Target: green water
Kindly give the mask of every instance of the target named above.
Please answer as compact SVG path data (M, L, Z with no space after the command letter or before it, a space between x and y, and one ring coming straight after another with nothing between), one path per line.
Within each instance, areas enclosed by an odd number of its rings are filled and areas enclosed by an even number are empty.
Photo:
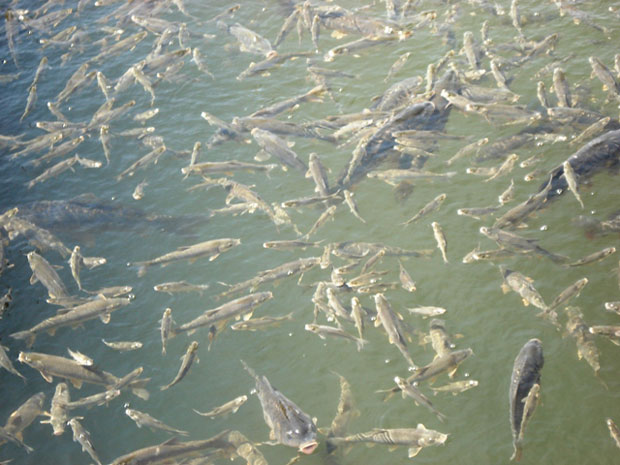
M259 287L275 297L255 310L255 316L279 316L293 311L293 320L260 332L223 331L208 350L208 330L170 340L167 355L162 357L158 322L167 306L181 324L222 303L214 297L225 289L219 282L233 284L294 259L322 254L322 248L286 251L264 249L263 241L297 238L292 226L276 226L261 212L236 216L220 214L186 228L163 231L143 223L91 228L86 235L58 234L68 247L80 244L84 255L106 257L108 264L81 274L86 290L115 285L132 285L135 301L113 314L108 326L95 319L78 329L62 328L53 336L39 334L32 350L65 356L67 347L90 355L102 369L121 376L142 365L152 397L146 402L126 392L107 406L76 410L104 464L129 451L166 441L168 433L139 428L124 414L124 402L202 440L228 428L237 429L255 442L266 441L269 433L256 396L228 418L209 419L196 415L191 409L205 411L252 390L253 382L239 364L243 359L326 428L332 420L339 398L337 371L349 380L360 414L348 427L351 434L376 428L427 427L449 434L445 445L420 451L416 463L487 464L508 463L513 447L508 415L508 388L514 358L525 342L535 336L543 341L542 401L526 429L523 464L615 464L620 456L604 422L608 416L620 422L617 346L597 338L601 368L598 380L584 360L578 360L575 341L538 317L514 292L503 295L498 267L484 262L463 265L460 259L478 245L491 250L496 245L479 233L479 227L493 225L493 215L480 221L455 214L458 208L492 206L513 178L516 186L515 201L501 208L499 215L537 191L545 175L528 183L522 178L534 168L515 167L511 173L492 181L464 173L474 163L466 156L449 167L458 174L446 182L420 183L403 202L396 199L393 187L376 179L363 179L352 187L365 225L340 204L333 219L311 237L324 243L347 241L377 242L408 249L436 249L429 259L404 258L402 262L418 285L416 293L390 288L384 295L412 329L411 356L421 366L433 360L431 347L417 344L431 321L408 313L406 307L433 305L448 309L443 317L458 349L472 348L475 355L460 366L457 379L477 379L480 386L459 395L431 395L435 407L448 417L443 424L428 410L396 395L385 403L375 391L392 387L394 375L407 376L407 364L383 332L367 321L363 351L344 339L320 339L303 328L313 320L312 283L330 279L331 269L313 268L297 285L297 276ZM200 181L181 177L195 141L204 143L199 161L252 160L258 150L256 143L231 142L205 149L214 130L199 115L204 110L225 121L311 89L304 57L239 82L235 77L261 56L240 52L235 39L208 20L231 6L223 1L184 1L191 18L182 15L172 3L155 15L162 19L185 22L192 33L189 46L200 48L214 80L199 71L188 58L174 82L162 82L155 88L157 115L147 122L174 153L118 182L116 176L149 150L137 140L113 135L141 125L131 117L150 108L150 96L137 83L118 96L117 106L134 98L136 105L130 113L110 123L111 165L89 170L79 166L28 190L25 184L44 170L27 164L35 155L11 161L9 148L2 148L0 186L1 209L36 200L66 199L85 193L148 212L185 218L225 206L226 193L220 187L187 191ZM329 78L334 99L306 103L278 118L303 123L364 109L390 85L408 76L425 75L427 65L463 45L463 32L470 30L479 44L482 21L489 20L489 35L495 45L516 44L507 2L501 2L506 14L498 15L471 1L452 5L429 1L416 4L415 11L436 10L436 23L416 29L409 38L361 50L326 63L321 58L331 48L360 36L332 37L329 30L321 30L317 65L352 74L355 78ZM620 34L616 2L584 2L574 5L609 33L560 15L554 3L520 2L524 36L537 41L556 31L560 37L552 57L542 54L506 71L512 92L522 95L518 103L541 112L534 75L554 57L575 56L561 65L579 105L618 118L618 103L606 102L599 80L590 78L589 56L596 56L611 69ZM80 15L71 14L52 33L74 24L89 35L82 49L62 67L63 46L41 49L39 39L53 35L21 30L14 40L21 71L19 79L1 86L0 133L29 139L42 134L34 122L54 119L44 104L55 98L75 69L101 51L96 41L106 35L97 19L113 12L121 3L99 8L90 3ZM30 270L25 255L33 247L19 237L6 248L11 267L0 276L1 289L13 288L13 303L0 323L1 340L27 383L5 371L0 371L0 424L31 395L43 390L47 408L55 390L34 369L15 361L26 345L7 336L55 314L42 285L29 285ZM527 220L528 228L517 232L539 239L542 247L575 259L618 243L618 235L589 238L571 220L583 213L602 219L617 210L618 178L605 171L580 188L586 211L567 193ZM604 302L620 299L616 254L599 263L567 269L537 256L515 256L501 262L531 278L547 303L580 277L590 282L572 304L580 307L588 324L617 324L619 318L602 310ZM38 419L24 431L24 441L36 450L30 454L12 444L1 446L0 459L22 464L79 464L90 460L72 440L70 428L57 438ZM524 127L491 125L482 118L452 110L444 130L463 140L442 140L424 168L438 173L449 170L444 164L462 145L487 136L492 142ZM232 178L253 188L268 204L313 194L314 183L298 171L276 169L269 175L236 172ZM220 237L241 238L241 244L212 261L204 259L150 268L142 278L126 262L150 259L182 246ZM274 1L244 2L227 24L238 22L273 41L291 7ZM289 137L295 151L306 162L311 151L319 154L333 183L349 159L354 145L342 146L307 138ZM112 81L149 53L156 36L151 33L136 48L91 65ZM88 121L105 99L95 83L72 96L61 108L70 121ZM409 463L406 450L356 445L338 463ZM577 149L564 142L543 142L515 150L520 160L542 153L541 169L553 169ZM199 342L199 362L179 384L165 391L158 390L175 376L186 348L193 339ZM204 294L157 294L154 284L180 280L211 285ZM50 60L38 86L38 100L31 114L19 123L37 64L44 54ZM448 195L440 210L405 228L401 224L441 192ZM310 230L322 210L309 208L287 211L302 234ZM45 253L73 294L79 294L68 266L54 251ZM299 42L294 28L277 51L314 50L307 30ZM95 132L77 149L80 157L106 161ZM286 446L261 447L270 464L285 464L296 452ZM443 264L429 223L438 221L447 235L449 264ZM143 341L141 350L121 354L103 345L99 339ZM398 260L385 256L375 269L388 271L383 282L398 281ZM406 64L387 84L383 81L392 63L405 52L412 52ZM299 462L310 465L329 461L321 435L319 449ZM126 17L106 23L124 30L122 38L141 30ZM0 73L17 73L4 38ZM360 14L385 19L383 3L365 7ZM99 392L98 386L86 385L80 390L70 387L72 399ZM143 200L134 201L131 194L141 180L148 181ZM571 139L579 130L566 125L555 132ZM373 294L359 294L363 306L374 310ZM497 87L490 73L477 84L491 88ZM463 54L452 59L459 69L468 67ZM553 103L551 74L542 77ZM508 48L496 52L507 59L516 53ZM165 50L178 50L178 40L173 37ZM11 8L37 8L25 1ZM360 7L356 2L342 2L344 8ZM344 293L341 301L348 303L353 293ZM332 257L334 267L347 263ZM444 375L433 384L442 385L448 378ZM397 166L393 159L380 168Z

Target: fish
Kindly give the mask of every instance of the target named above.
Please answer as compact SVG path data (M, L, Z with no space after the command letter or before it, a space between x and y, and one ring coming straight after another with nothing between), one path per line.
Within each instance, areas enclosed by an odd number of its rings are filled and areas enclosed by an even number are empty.
M568 161L564 161L562 166L564 175L569 189L573 194L582 207L582 209L585 208L582 200L578 192L578 188L577 179L574 171L571 165Z
M574 262L566 264L567 267L573 267L585 265L591 263L602 260L608 256L616 252L616 247L606 247L606 248L588 255Z
M363 309L358 297L355 296L351 298L351 314L360 339L363 339L364 322Z
M544 362L542 344L539 339L534 338L529 340L521 349L515 360L513 367L509 392L510 420L513 438L513 444L514 450L511 460L520 461L522 454L522 443L523 439L522 428L522 424L527 421L525 408L526 404L525 402L530 392L534 385L540 385L541 372Z
M399 315L392 310L388 300L387 300L383 294L377 293L374 297L377 313L377 317L375 321L375 326L382 325L387 334L389 343L396 346L406 360L410 367L417 367L407 349L406 341L402 331Z
M436 354L434 358L439 358L450 354L450 353L455 347L446 329L444 320L434 318L430 322L428 339L430 339L431 345ZM453 377L456 369L450 372L450 377Z
M436 242L437 242L437 246L441 252L444 263L449 263L446 255L447 249L447 241L444 233L440 225L436 222L432 222L431 224Z
M321 214L307 233L302 237L307 241L311 235L328 221L334 217L337 207L336 205L332 205L325 209Z
M481 216L485 216L494 213L500 209L501 205L492 205L494 206L482 207L460 208L457 210L457 214L461 216L469 216L476 219L480 219Z
M252 136L260 147L267 153L277 158L280 162L285 170L289 168L296 169L304 173L308 171L308 169L306 165L293 150L289 148L285 140L272 132L255 126L250 132Z
M243 52L252 53L267 56L273 51L271 43L259 34L245 27L238 23L227 27L227 31L231 34L236 37L239 42L239 49Z
M246 296L238 298L223 304L216 308L208 310L201 315L188 322L173 328L170 331L169 337L173 337L183 332L191 334L198 328L206 326L212 326L216 324L222 327L226 320L243 315L249 318L257 306L272 298L273 294L269 292L261 292L250 294Z
M612 168L620 162L618 147L620 147L620 130L612 130L606 132L587 143L567 159L576 175L582 182L589 178L594 174L606 168ZM551 186L544 196L545 200L550 200L560 195L566 191L567 187L567 181L565 177L562 163L551 171L550 176L550 182ZM546 189L546 183L539 188L539 195ZM600 121L600 116L595 119Z
M268 465L267 461L256 445L246 437L238 431L230 431L224 436L228 446L232 446L234 452L240 457L246 460L247 465ZM231 452L230 457L234 457Z
M351 419L360 415L360 411L356 409L350 383L341 375L334 372L335 375L339 377L340 391L339 401L336 410L336 414L333 419L326 434L328 441L326 442L327 452L331 454L334 449L332 445L329 441L329 438L334 437L340 437L346 434L347 427Z
M8 348L0 344L0 365L5 369L11 373L22 378L26 383L26 378L14 367L7 353Z
M418 220L422 217L428 215L428 214L438 210L447 197L445 193L440 194L431 201L424 206L418 213L408 220L401 224L408 225Z
M514 165L519 158L517 154L514 153L507 156L504 162L496 169L492 175L485 180L485 182L495 179L500 176L504 175L508 173L513 169Z
M201 412L195 409L193 409L196 413L202 416L206 416L212 418L219 416L224 416L230 413L236 413L241 406L247 401L248 397L245 395L241 395L230 401L211 410L207 412Z
M484 226L480 228L480 233L493 240L500 246L521 254L533 253L547 257L556 263L562 263L566 262L567 258L563 256L550 252L538 245L536 239L529 239L516 234L496 227L490 228Z
M566 325L566 331L576 340L578 360L584 358L594 371L596 377L600 369L599 354L592 334L583 319L583 315L578 307L570 306L564 308L568 318Z
M89 367L94 365L94 361L89 357L83 354L78 351L74 351L67 347L67 351L73 360L77 362L80 365L85 367Z
M198 341L192 341L188 347L185 354L181 358L182 362L177 374L173 380L165 386L161 386L159 390L166 390L181 381L189 371L194 361L200 362L197 357Z
M441 307L429 306L419 306L414 308L407 308L409 313L419 315L426 317L433 317L441 315L445 313L446 309Z
M162 355L166 355L166 343L171 333L173 325L172 315L171 314L172 310L170 308L166 308L163 314L162 318L160 322L160 330L162 346Z
M515 188L514 179L511 179L511 183L510 184L498 197L499 203L500 205L504 205L513 199L514 197Z
M70 395L68 387L66 383L58 383L56 386L54 395L51 402L50 413L44 412L44 414L50 417L48 420L43 420L39 423L46 424L51 424L55 436L61 435L64 433L66 424L68 420L68 409L67 405L70 401Z
M182 168L181 172L187 176L191 174L204 175L221 172L230 173L237 171L258 172L264 172L268 174L278 165L274 164L262 164L243 162L235 160L230 160L223 162L207 162L195 164Z
M501 288L504 293L511 289L521 296L524 305L526 306L530 304L540 309L541 313L537 315L549 320L552 323L557 326L557 314L554 310L550 309L532 283L532 279L525 276L519 272L511 270L501 265L500 266L500 271L504 280Z
M79 274L80 274L81 268L82 263L83 263L80 246L76 245L73 250L69 259L68 263L69 263L72 275L80 290L82 290L82 286Z
M109 390L78 399L74 401L67 402L66 407L69 411L77 408L90 408L96 405L106 405L112 400L117 397L121 395L121 391L118 389L109 389Z
M423 447L444 444L449 435L428 429L422 424L418 424L417 428L398 428L392 429L376 428L368 432L342 437L332 437L327 440L334 447L344 444L357 443L361 442L373 444L382 444L390 446L408 446L408 458L415 457Z
M476 380L471 379L467 380L456 381L443 386L435 387L429 387L434 391L435 395L439 392L449 392L456 395L479 385L479 382Z
M41 353L28 352L20 352L18 359L19 361L28 365L40 372L41 376L48 382L52 382L54 376L68 379L78 390L84 382L94 384L98 384L111 387L118 383L119 378L94 366L88 367L82 366L73 360L62 357ZM144 380L136 380L129 385L135 395L145 393L136 389L143 387Z
M143 276L147 268L158 264L163 267L170 263L182 260L188 260L192 262L197 259L207 256L209 261L213 261L222 253L229 250L234 247L240 245L241 239L225 238L220 238L202 242L188 246L181 247L174 251L165 254L159 257L146 261L127 263L131 267L138 267L138 275Z
M152 430L159 429L167 432L184 436L188 436L189 432L171 427L159 420L146 413L133 409L129 408L129 404L125 404L125 414L134 421L139 428L143 426L149 427Z
M581 291L589 281L587 277L585 277L580 279L568 287L559 294L552 302L549 306L549 309L554 309L571 299L571 298L579 296Z
M425 366L417 369L407 379L407 383L412 384L415 382L419 383L428 379L433 378L447 371L452 372L467 358L473 354L473 352L471 348L461 350L451 351L434 359L434 360Z
M394 75L400 71L407 61L412 52L406 52L399 57L392 65L389 70L387 75L384 79L384 82L388 82Z
M350 340L356 343L358 352L362 349L364 345L367 341L363 339L355 337L347 332L340 328L330 326L314 324L306 324L304 327L305 330L312 332L316 334L323 339L325 339L327 335L333 336L340 337Z
M588 60L592 68L592 75L597 77L603 84L603 89L608 91L610 95L613 95L620 98L620 86L611 72L597 57L590 56Z
M73 435L73 441L78 443L82 446L82 451L87 452L90 456L98 465L102 465L102 464L95 450L90 437L90 433L81 425L76 417L72 417L67 423L72 429Z
M25 117L31 112L35 105L37 100L37 86L38 85L34 84L29 88L29 92L27 98L26 106L22 115L21 116L19 121L22 122Z
M266 316L258 318L251 318L247 320L241 320L235 323L230 326L231 329L237 331L241 330L254 331L270 327L277 326L284 321L292 321L293 312L290 312L289 314L278 317Z
M45 258L33 251L32 251L27 254L28 261L33 273L29 283L33 284L39 281L46 287L50 298L55 298L68 297L68 292L63 282L58 274Z
M42 332L46 332L53 336L58 328L68 326L76 327L84 322L92 319L99 318L105 324L109 323L111 313L131 303L131 298L98 298L76 306L69 310L46 319L27 330L20 331L10 334L12 338L26 341L27 344L30 348L34 342L37 335Z
M106 341L105 339L101 339L104 344L109 347L115 350L123 351L127 351L136 350L142 348L143 343L138 341Z
M417 289L416 284L411 277L407 271L404 267L401 261L399 259L399 279L403 288L409 292L415 292Z
M160 444L135 450L119 457L112 461L110 465L144 464L153 463L160 461L168 461L183 457L210 448L227 448L230 444L227 439L228 434L232 432L225 430L210 438L209 439L182 442L172 438Z
M174 293L185 292L197 292L201 295L203 295L203 292L209 288L209 284L194 284L188 283L184 281L180 281L176 282L166 282L155 285L153 289L158 292L165 292L172 296Z
M402 394L402 398L408 397L412 398L417 405L422 405L428 409L437 416L439 420L443 422L447 417L436 409L428 398L415 386L409 383L404 379L398 376L394 377L394 381L400 389Z
M270 439L277 443L297 448L301 452L305 454L312 454L318 445L317 436L317 428L314 421L294 403L278 390L273 387L265 376L260 376L242 360L242 365L254 380L256 385L256 391L262 407L264 419L270 430Z
M320 247L322 241L312 242L305 241L299 240L276 240L274 241L268 241L263 243L263 247L269 249L276 249L280 250L301 248L304 249L308 247Z
M572 107L572 103L571 98L569 87L566 81L563 69L559 67L556 67L553 72L553 85L554 91L558 100L558 107Z
M607 418L606 421L607 426L609 430L611 436L615 443L618 448L620 448L620 431L615 423L611 418Z

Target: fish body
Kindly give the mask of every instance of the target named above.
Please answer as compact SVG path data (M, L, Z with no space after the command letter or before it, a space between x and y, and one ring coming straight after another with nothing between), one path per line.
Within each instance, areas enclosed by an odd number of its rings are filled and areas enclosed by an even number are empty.
M418 220L422 217L427 215L432 212L437 211L447 196L445 193L440 194L431 201L424 206L418 213L404 223L402 224L407 225Z
M51 402L51 406L48 420L41 421L41 423L50 423L53 429L53 434L57 436L63 434L68 420L68 409L67 405L70 401L70 396L68 387L66 383L58 383L56 387L54 395Z
M447 248L447 240L443 231L441 227L438 222L432 222L431 224L433 231L434 237L437 243L437 246L441 252L444 263L448 263L447 254L446 256Z
M440 392L449 392L456 395L479 385L478 381L469 379L470 380L465 380L457 381L450 383L446 385L435 387L430 387L435 393Z
M125 414L135 422L140 429L143 425L153 430L157 429L165 431L170 433L177 434L185 436L189 434L187 431L180 430L169 426L157 419L146 413L127 407L125 409Z
M206 416L212 418L229 414L230 413L236 413L239 408L247 401L247 397L245 394L234 399L207 412L200 412L195 409L194 410L196 413L202 416Z
M159 264L165 266L170 263L182 260L188 260L192 261L204 257L208 257L209 261L213 261L222 253L240 244L240 239L221 238L203 242L179 248L175 251L170 252L151 260L139 262L130 263L129 266L137 266L139 269L139 273L143 274L147 267Z
M566 324L566 329L569 335L574 338L577 346L577 354L579 359L585 359L587 363L591 366L597 376L600 369L599 354L594 339L593 335L589 330L588 326L583 319L583 315L578 307L564 307L568 317Z
M202 296L203 292L209 288L209 284L204 284L200 285L188 283L184 281L180 281L178 282L167 282L158 284L154 286L154 290L158 292L165 292L171 295L174 293L187 292L198 292Z
M46 288L50 297L53 298L68 297L68 292L58 273L54 269L45 258L33 251L27 254L29 264L33 273L32 277L30 281L33 283L40 281Z
M434 430L430 430L420 424L415 428L375 429L369 432L356 434L344 437L334 437L327 440L334 446L360 442L374 444L381 444L389 446L408 446L408 454L410 458L416 455L423 447L444 444L448 435Z
M549 309L553 309L559 306L570 299L579 295L581 291L589 281L588 282L588 278L584 277L571 285L561 292L554 300L549 306Z
M362 350L364 343L368 341L358 338L339 328L330 326L314 324L306 324L305 329L316 334L324 340L327 335L332 336L344 338L352 341L356 343L358 352Z
M162 390L166 390L181 381L189 371L194 361L197 360L197 350L199 345L197 341L192 341L188 347L185 354L182 358L182 362L177 374L173 380L168 384L159 388Z
M45 332L54 335L57 329L61 327L70 326L74 327L92 319L99 318L106 324L110 321L110 314L114 311L119 309L129 304L132 300L128 298L98 298L79 305L67 311L48 318L39 323L27 330L17 332L10 335L12 338L26 340L30 347L33 343L38 333Z
M143 345L142 342L136 341L107 341L102 338L102 342L107 346L115 350L124 351L136 350L142 348Z
M264 419L271 431L270 437L278 443L298 448L301 453L311 454L319 444L316 439L317 429L311 418L294 403L271 385L266 377L257 375L249 366L242 361L244 367L256 382L256 389L263 411Z
M522 424L525 419L525 401L534 385L540 385L541 370L544 363L542 344L539 339L531 339L522 347L514 362L509 391L510 420L513 438L514 453L510 460L520 461L522 452Z
M383 294L379 293L374 296L377 313L377 318L375 321L375 326L382 325L388 336L389 343L396 346L411 367L416 367L416 366L407 350L406 341L403 335L400 322L396 314L391 308L389 303Z
M174 438L168 440L160 444L154 446L150 446L130 452L115 459L110 465L146 465L155 463L170 462L178 458L193 454L209 448L226 448L231 446L226 437L231 432L228 430L224 430L211 438L203 440L181 442ZM266 465L266 461L265 463L260 465Z
M403 398L408 397L412 398L417 405L421 405L425 407L435 414L440 421L444 421L446 417L434 407L431 401L415 386L409 383L404 379L398 376L393 379L399 388L400 388Z
M570 267L580 266L598 261L599 261L616 252L616 247L606 247L606 248L586 256L574 262L566 264Z
M292 319L293 312L289 313L289 314L278 317L274 317L268 316L257 318L251 318L247 320L242 320L235 323L230 326L231 329L237 331L241 330L254 331L270 327L277 326L284 321L291 321Z
M16 369L13 365L7 353L7 348L0 344L0 365L5 369L11 373L22 378L26 383L26 378L18 371Z
M434 377L445 372L454 370L461 363L474 353L471 348L460 350L452 351L435 359L427 365L416 370L407 378L407 382L411 384L415 382L419 383L423 381Z
M209 326L227 319L242 315L250 315L258 305L272 298L273 294L268 291L251 294L228 302L214 309L207 310L201 315L191 321L173 328L170 332L170 336L175 336L182 332L187 332L190 334L200 327Z
M41 376L48 382L52 382L54 376L67 379L77 388L81 387L82 383L98 384L111 387L117 384L119 380L116 376L92 366L88 367L83 366L73 360L62 357L42 353L28 352L20 352L18 360L29 365L40 372ZM131 387L133 388L139 383L132 383Z
M615 423L611 418L607 418L606 423L610 432L610 434L615 443L618 448L620 448L620 430Z
M79 423L78 419L74 417L69 420L67 424L72 428L74 442L78 442L81 446L83 451L88 453L93 460L98 464L96 465L102 465L102 464L95 450L90 437L90 433Z

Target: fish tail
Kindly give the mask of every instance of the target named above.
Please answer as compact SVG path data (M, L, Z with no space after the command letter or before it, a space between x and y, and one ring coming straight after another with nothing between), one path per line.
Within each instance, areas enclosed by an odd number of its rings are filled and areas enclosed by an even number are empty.
M512 460L517 461L517 462L521 460L522 456L522 447L521 442L517 440L513 443L514 449L514 451L510 459L512 462Z
M22 331L14 333L13 333L9 336L15 339L25 340L28 348L32 347L35 341L36 335L32 332L28 330L24 331Z

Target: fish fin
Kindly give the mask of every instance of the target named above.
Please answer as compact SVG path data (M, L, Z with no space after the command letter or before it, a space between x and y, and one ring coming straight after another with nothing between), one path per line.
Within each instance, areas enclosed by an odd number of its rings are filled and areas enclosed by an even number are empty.
M412 447L408 449L408 457L410 458L414 457L418 454L421 449L420 447Z
M46 382L51 383L53 382L53 377L49 375L45 374L42 372L40 372L41 375Z
M38 280L34 274L33 273L29 281L31 285L32 285L39 281Z
M104 324L108 324L110 322L111 318L111 317L110 313L107 313L99 315L99 317Z
M275 438L275 434L273 430L271 430L269 434L269 439L273 441L275 441L276 437Z
M69 379L72 384L76 389L80 389L83 383L81 380L71 378Z
M529 307L529 302L524 298L522 298L522 301L523 305L527 307L528 305Z
M213 261L217 258L218 258L220 254L218 253L214 255L209 258L209 261Z
M418 429L426 430L426 427L421 423L420 422L417 426Z
M393 451L397 449L399 447L397 446L389 446L388 449L388 451L392 452Z
M504 294L508 293L510 290L509 286L505 283L502 283L501 288L501 289L503 293Z

